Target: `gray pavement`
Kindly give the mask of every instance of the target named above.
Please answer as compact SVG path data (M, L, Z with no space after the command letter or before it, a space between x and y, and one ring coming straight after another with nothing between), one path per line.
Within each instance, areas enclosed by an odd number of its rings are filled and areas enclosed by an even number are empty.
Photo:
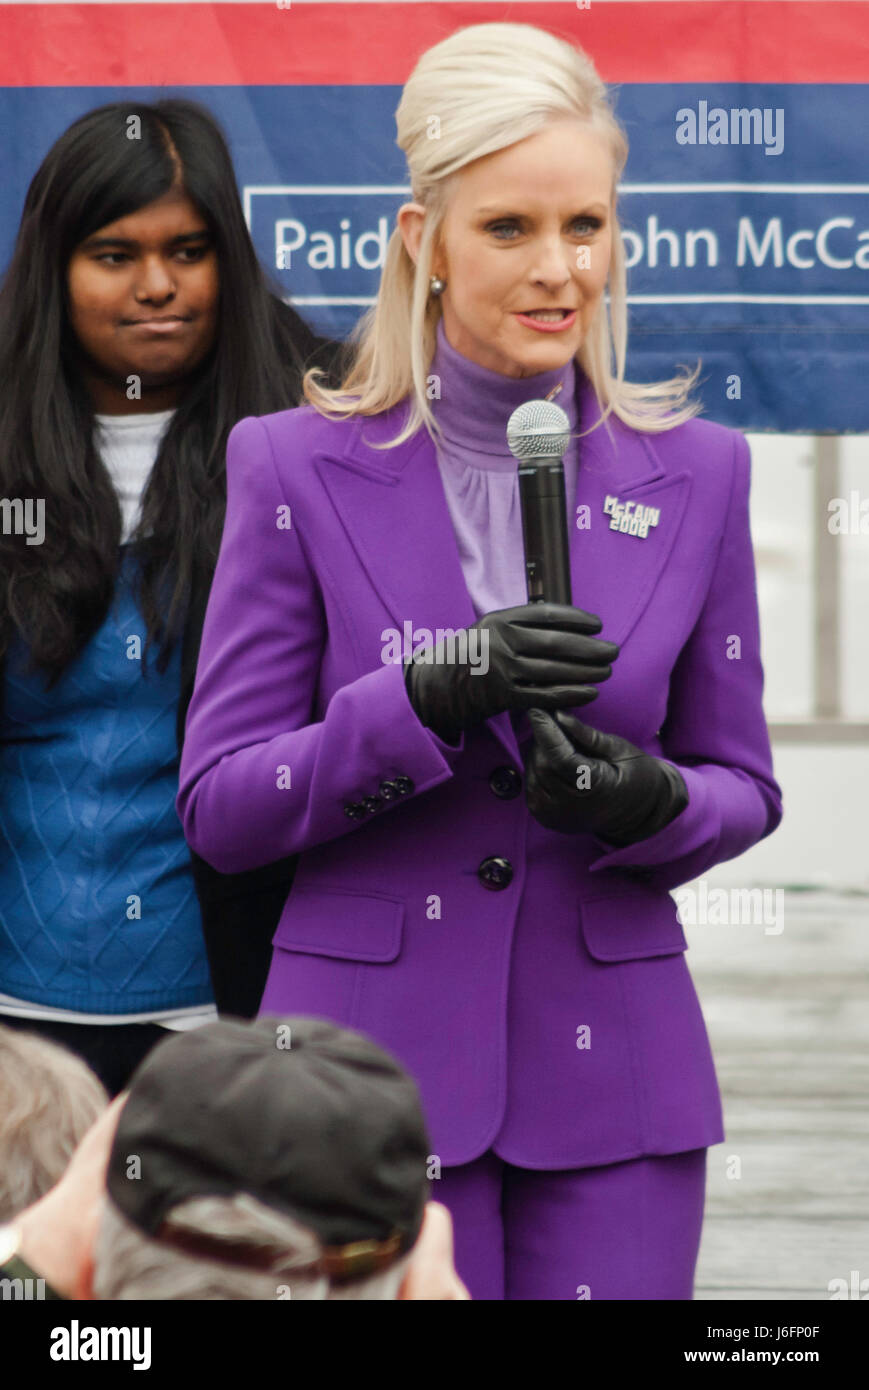
M869 1294L869 895L784 890L781 933L754 923L686 926L689 945L687 959L703 1006L724 1099L726 1141L710 1150L705 1224L694 1293L697 1300L779 1299L830 1300L843 1279L852 1297Z

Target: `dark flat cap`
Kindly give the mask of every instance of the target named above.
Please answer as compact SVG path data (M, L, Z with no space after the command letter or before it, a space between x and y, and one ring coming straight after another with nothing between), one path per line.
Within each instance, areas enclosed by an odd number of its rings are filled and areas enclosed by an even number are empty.
M427 1195L426 1161L431 1149L416 1084L398 1062L368 1037L319 1019L262 1017L253 1022L225 1019L171 1036L152 1051L133 1074L108 1164L107 1189L112 1202L146 1235L161 1238L170 1209L191 1198L245 1193L313 1230L327 1250L326 1270L335 1278L357 1277L387 1263L414 1244L420 1229ZM240 1252L236 1263L256 1263Z

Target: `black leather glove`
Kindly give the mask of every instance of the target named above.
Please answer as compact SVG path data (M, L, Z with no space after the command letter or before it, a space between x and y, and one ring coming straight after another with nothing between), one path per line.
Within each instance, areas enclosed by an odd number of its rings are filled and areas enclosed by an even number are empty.
M561 710L552 716L538 709L527 714L535 733L526 762L526 802L534 818L547 828L567 834L589 832L620 847L642 841L665 827L688 805L688 792L680 773L669 764L648 754L621 737L596 730Z
M550 709L583 705L598 696L594 684L608 679L620 648L593 635L603 627L600 618L567 604L532 603L489 613L469 628L459 631L457 643L442 642L434 650L435 661L422 660L422 654L405 662L405 677L410 701L420 721L446 742L457 743L463 730L500 712L537 708ZM480 634L469 641L468 635L477 630Z

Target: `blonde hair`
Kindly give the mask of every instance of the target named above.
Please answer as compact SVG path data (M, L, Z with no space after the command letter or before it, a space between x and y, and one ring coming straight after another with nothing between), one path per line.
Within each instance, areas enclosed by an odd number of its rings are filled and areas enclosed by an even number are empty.
M627 137L612 111L606 87L590 59L580 48L536 26L509 23L487 23L464 27L423 53L405 86L396 113L399 146L407 158L413 197L427 212L416 265L406 250L397 224L390 236L376 302L361 317L348 340L353 352L352 365L336 390L320 384L321 368L309 368L302 381L305 399L328 418L380 414L410 396L410 413L400 434L380 447L396 447L425 424L432 434L439 429L426 395L426 375L435 350L440 301L429 294L433 252L459 172L472 161L510 146L559 120L573 118L605 137L613 161L612 250L608 278L609 308L604 294L575 360L592 384L603 410L600 424L612 413L629 427L649 432L666 431L698 414L702 406L688 399L700 370L653 384L628 383L624 378L628 334L625 255L615 208L617 183L627 161ZM429 138L430 122L439 118L440 138Z

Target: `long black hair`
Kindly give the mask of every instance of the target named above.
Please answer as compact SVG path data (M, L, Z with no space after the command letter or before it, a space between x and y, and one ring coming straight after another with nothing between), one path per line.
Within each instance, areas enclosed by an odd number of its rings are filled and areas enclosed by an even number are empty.
M290 408L300 403L302 370L318 358L331 368L337 345L315 337L263 272L247 231L227 143L210 112L188 100L169 99L150 104L126 102L105 105L78 119L53 145L29 186L13 256L0 290L0 498L45 499L46 519L44 542L32 546L0 531L0 666L16 633L29 645L31 670L44 669L50 687L103 622L116 586L122 516L115 490L93 442L93 408L80 375L81 352L70 325L66 275L74 248L101 228L175 190L186 193L208 225L218 257L219 305L215 345L190 379L164 437L143 496L141 516L133 541L139 554L138 595L147 629L145 655L152 643L159 648L157 667L163 670L183 629L187 595L216 562L225 511L225 444L230 428L241 418ZM126 139L130 116L140 118L140 139Z

